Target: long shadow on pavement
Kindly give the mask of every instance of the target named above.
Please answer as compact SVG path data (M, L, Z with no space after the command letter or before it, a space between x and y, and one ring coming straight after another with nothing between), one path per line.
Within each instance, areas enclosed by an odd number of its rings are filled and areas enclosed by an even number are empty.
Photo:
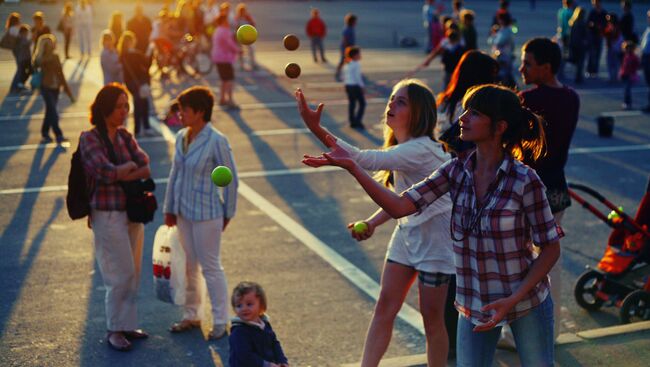
M62 200L55 201L55 207L49 218L42 224L41 229L32 241L28 237L29 229L33 220L32 215L39 196L37 193L23 193L11 220L6 226L0 238L3 254L3 275L0 279L0 289L3 289L3 306L0 310L0 336L5 332L8 320L18 300L22 286L43 244L44 234L58 214L62 207ZM28 187L41 187L47 177L49 172L57 160L58 156L64 153L64 149L58 148L53 150L47 160L43 162L45 150L41 149L36 151L26 185ZM32 244L24 255L24 249L27 244Z

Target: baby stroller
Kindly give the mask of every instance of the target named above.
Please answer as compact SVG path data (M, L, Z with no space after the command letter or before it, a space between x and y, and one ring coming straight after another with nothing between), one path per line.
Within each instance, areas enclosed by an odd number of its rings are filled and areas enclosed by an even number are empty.
M593 189L582 185L569 183L569 195L613 229L609 237L606 250L596 269L589 268L577 279L574 290L574 294L577 304L589 311L599 310L603 306L615 306L620 308L620 319L623 324L650 319L650 233L647 229L650 225L650 181L634 218L633 219ZM610 214L606 216L576 193L576 190L586 193L593 197L612 210Z

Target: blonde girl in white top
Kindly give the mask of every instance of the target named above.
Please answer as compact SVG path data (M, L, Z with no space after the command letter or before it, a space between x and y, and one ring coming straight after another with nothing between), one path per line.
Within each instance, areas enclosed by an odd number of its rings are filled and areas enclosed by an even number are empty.
M361 366L377 366L388 346L392 335L393 323L413 282L419 278L420 307L426 332L428 366L442 366L446 364L449 345L444 319L444 313L448 284L455 272L453 261L452 242L449 232L451 201L448 195L421 213L399 219L389 244L381 280L381 291L366 338ZM387 104L384 118L385 128L384 148L361 150L334 136L319 124L323 107L321 103L315 111L309 108L300 89L295 92L301 117L307 126L324 144L329 146L326 136L331 136L366 170L381 171L378 178L396 192L401 192L428 176L431 172L450 159L450 155L444 152L441 145L432 138L436 122L435 100L432 92L421 80L407 79L396 84ZM380 209L363 221L369 226L365 232L358 234L352 230L352 223L348 225L352 236L359 241L368 239L373 235L375 228L392 218Z

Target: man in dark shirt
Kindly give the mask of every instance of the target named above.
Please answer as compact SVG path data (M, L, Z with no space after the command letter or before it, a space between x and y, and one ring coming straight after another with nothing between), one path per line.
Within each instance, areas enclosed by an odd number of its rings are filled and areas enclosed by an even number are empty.
M149 38L152 31L152 24L150 19L144 15L142 5L138 4L135 7L135 13L133 17L127 23L127 30L131 31L135 34L136 40L136 48L142 52L146 53L149 43Z
M534 161L525 158L524 162L535 170L546 187L546 194L553 214L559 226L565 208L571 205L564 170L567 160L570 143L578 121L580 102L579 97L574 90L560 83L556 77L561 64L561 50L558 44L547 38L535 38L525 43L522 49L522 62L519 70L525 84L535 86L520 93L524 106L543 117L546 122L544 130L546 138L546 155ZM554 303L555 334L556 338L559 332L561 271L561 261L558 261L550 273L551 279L551 292Z

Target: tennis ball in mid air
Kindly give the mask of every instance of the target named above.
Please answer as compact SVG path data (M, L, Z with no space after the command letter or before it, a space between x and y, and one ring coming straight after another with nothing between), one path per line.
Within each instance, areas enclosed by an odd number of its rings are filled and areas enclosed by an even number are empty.
M232 180L232 172L228 167L224 166L218 166L214 168L211 174L211 178L214 184L220 187L227 186Z
M284 37L283 42L284 46L287 50L292 51L296 50L299 46L300 42L297 36L296 36L292 34L289 34Z
M295 63L290 63L286 65L285 69L285 73L288 77L293 79L298 78L301 72L301 70L299 65Z
M236 33L236 37L239 43L245 45L249 45L255 42L257 38L258 33L255 27L248 24L246 24L239 27Z

